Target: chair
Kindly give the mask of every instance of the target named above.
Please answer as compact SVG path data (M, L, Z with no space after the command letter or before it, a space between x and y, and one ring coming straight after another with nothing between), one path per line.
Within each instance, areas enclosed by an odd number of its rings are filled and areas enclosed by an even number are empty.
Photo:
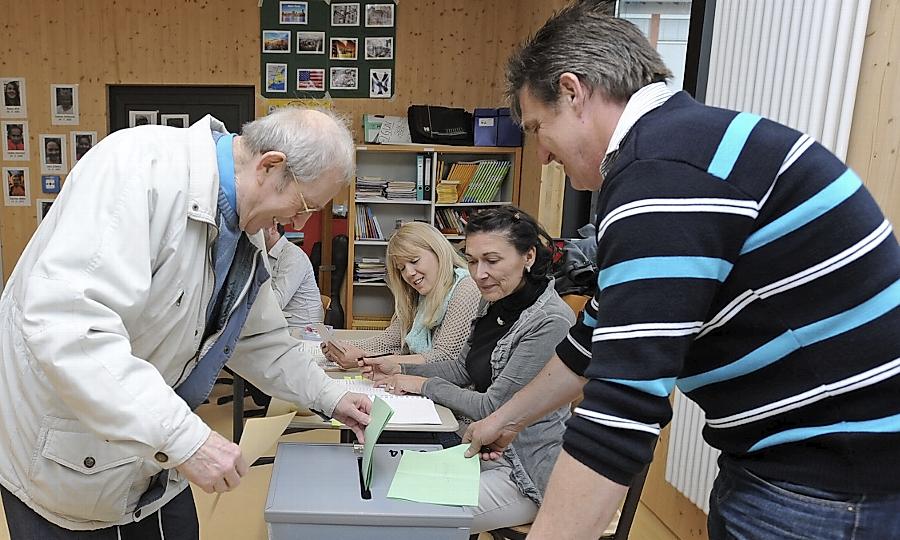
M646 478L649 470L649 463L634 479L626 494L617 527L613 534L601 536L600 540L627 540L629 536ZM488 532L494 540L525 540L531 528L531 524L498 529ZM656 442L655 439L651 446L651 455L655 448Z
M331 298L328 296L324 295L320 295L321 300L323 309L323 312L327 312L331 304Z
M564 302L575 312L576 316L583 311L584 307L591 298L589 296L570 294L568 294L561 297Z

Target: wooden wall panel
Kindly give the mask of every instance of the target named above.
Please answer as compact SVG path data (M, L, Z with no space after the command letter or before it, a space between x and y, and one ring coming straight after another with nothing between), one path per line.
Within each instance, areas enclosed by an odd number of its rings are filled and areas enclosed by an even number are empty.
M29 130L32 160L29 164L32 199L41 196L37 143L39 133L68 133L73 130L95 130L101 138L107 133L107 84L259 85L259 28L257 2L250 0L194 0L174 2L167 0L32 0L26 1L0 0L3 36L0 46L0 77L26 77ZM535 9L522 9L515 0L488 2L480 0L417 0L398 3L396 95L390 100L335 100L334 108L348 115L358 139L362 113L404 115L409 104L435 104L471 108L502 105L503 66L522 28L533 28L541 2L530 0ZM0 207L0 238L4 275L6 279L36 226L35 208ZM81 122L79 126L50 126L50 83L79 83ZM523 197L538 201L540 166L524 182L535 182L536 190L523 185ZM256 112L265 113L266 101L259 98Z

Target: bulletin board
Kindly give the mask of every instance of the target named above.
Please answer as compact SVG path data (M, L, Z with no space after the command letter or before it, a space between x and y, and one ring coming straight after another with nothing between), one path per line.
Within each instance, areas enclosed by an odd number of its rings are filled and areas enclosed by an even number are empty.
M391 0L350 2L318 0L296 1L264 0L260 8L261 93L265 98L276 99L361 98L391 98L395 91L396 25L397 5Z

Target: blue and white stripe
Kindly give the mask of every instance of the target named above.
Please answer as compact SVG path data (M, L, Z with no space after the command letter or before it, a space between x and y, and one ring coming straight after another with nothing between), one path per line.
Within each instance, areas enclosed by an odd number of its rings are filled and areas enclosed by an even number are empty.
M675 322L663 323L659 322L649 323L640 323L628 325L598 328L594 330L592 339L594 343L598 342L616 340L655 337L680 337L698 333L703 325L703 321L694 321L690 322Z
M776 445L790 443L830 434L841 433L893 433L900 432L900 414L863 421L844 421L829 425L798 428L783 431L769 436L754 444L748 451L753 452Z
M709 427L717 429L723 429L736 427L759 421L804 407L830 397L834 397L871 386L900 374L900 357L874 368L836 382L825 384L801 393L756 408L720 418L708 418L706 422Z
M843 268L874 250L884 242L892 237L892 227L889 221L885 219L876 229L857 243L824 261L802 271L755 290L747 290L730 302L704 325L697 337L699 339L716 329L725 325L754 301L767 298L803 285Z
M750 113L741 112L734 117L728 127L707 169L710 174L724 180L729 177L753 129L762 118Z
M612 428L633 430L645 432L654 435L659 435L661 429L659 423L650 424L606 414L601 413L577 407L572 413L591 422L607 426Z
M663 256L638 258L622 262L608 267L600 271L598 277L598 288L603 290L611 286L638 280L651 279L710 279L722 282L726 279L733 265L724 259L694 256Z

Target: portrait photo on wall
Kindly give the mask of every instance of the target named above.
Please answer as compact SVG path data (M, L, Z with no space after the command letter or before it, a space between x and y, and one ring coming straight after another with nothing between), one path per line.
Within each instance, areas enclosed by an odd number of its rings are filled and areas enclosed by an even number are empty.
M36 199L36 210L37 224L39 225L48 214L52 206L55 199L48 199L42 198L40 199Z
M266 72L265 91L268 92L287 93L287 75L288 65L285 63L266 63Z
M325 50L325 32L313 32L297 31L297 54L324 54Z
M73 167L96 143L97 139L97 133L94 131L73 131L71 134L72 160Z
M4 160L9 161L29 161L29 148L28 125L26 121L5 121L0 124L5 138L2 155Z
M4 180L4 202L6 206L30 206L31 202L29 180L29 169L26 167L3 167L2 172Z
M392 3L384 4L367 4L365 14L365 27L394 27L394 13L395 5Z
M388 60L393 59L393 37L365 37L365 60Z
M325 91L325 82L324 84L325 73L325 69L297 69L297 82L296 89L306 91Z
M51 121L52 125L74 125L80 123L79 115L78 92L78 85L72 84L51 84Z
M190 126L189 115L187 114L160 114L160 125L168 126L172 127L185 128Z
M158 111L129 111L129 127L135 127L143 125L157 125Z
M356 60L358 56L358 38L340 37L338 38L330 38L330 60Z
M360 3L331 3L331 26L360 26Z
M330 70L330 88L333 90L356 90L358 87L358 69L354 67L332 67Z
M0 98L0 117L7 118L25 118L27 112L26 103L25 78L0 78L0 88L2 88L2 98Z
M369 82L370 86L369 93L370 98L391 98L391 85L392 69L370 69L370 78Z
M262 53L289 54L291 51L291 31L273 30L264 30L262 33Z
M301 2L281 1L279 4L279 20L280 24L308 24L308 2Z
M39 136L40 146L40 152L41 172L44 174L50 174L63 173L67 172L66 145L66 136L59 134L42 134Z

